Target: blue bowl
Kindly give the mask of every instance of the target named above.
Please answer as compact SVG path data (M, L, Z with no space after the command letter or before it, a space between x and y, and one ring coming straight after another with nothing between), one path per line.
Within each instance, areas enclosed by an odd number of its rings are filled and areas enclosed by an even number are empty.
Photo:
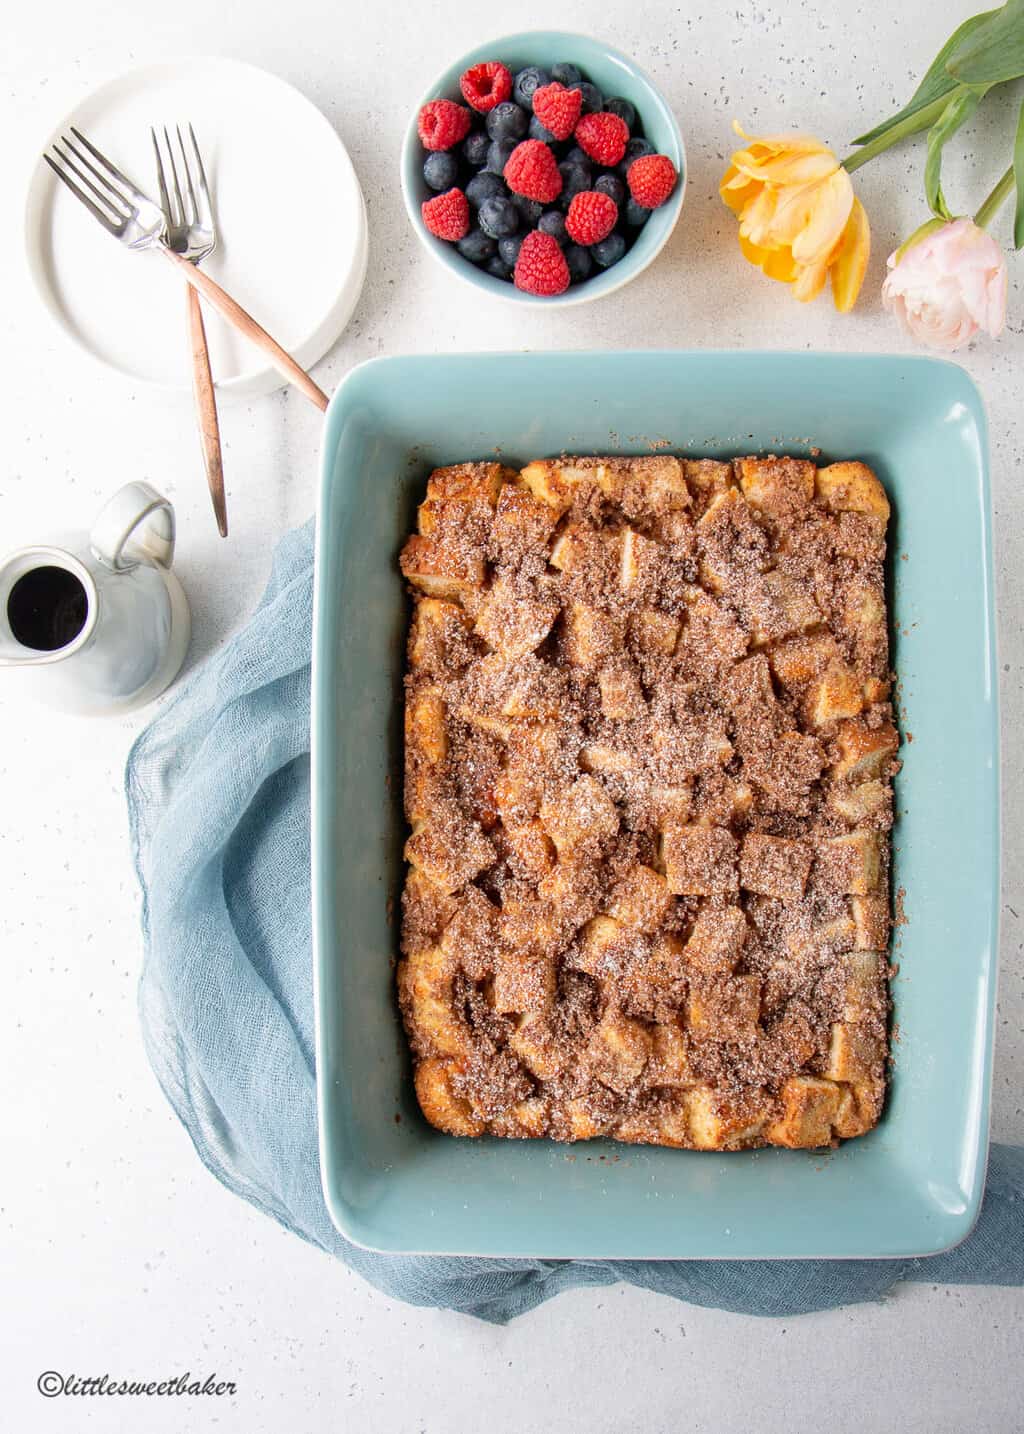
M417 103L406 134L401 161L402 192L411 224L425 247L447 269L480 290L517 303L549 307L581 304L616 291L645 270L665 245L679 217L685 192L687 171L683 138L668 103L645 73L626 55L588 36L556 31L533 31L492 40L461 57L439 76ZM680 178L669 200L652 214L625 255L617 264L552 298L531 295L473 265L459 254L455 246L431 235L422 221L421 202L434 196L421 177L425 154L417 133L417 118L422 105L434 98L449 98L463 103L458 78L470 66L488 60L500 60L514 72L533 63L548 69L558 61L571 62L608 97L621 96L634 103L646 138L674 163Z
M358 1243L389 1251L596 1258L913 1257L947 1248L969 1233L981 1201L987 1148L995 990L999 877L996 671L986 425L979 395L963 368L930 358L808 353L689 353L651 351L443 355L386 358L362 365L345 377L326 414L318 511L312 707L313 922L322 1175L328 1208L342 1233ZM807 454L816 444L826 461L859 456L877 470L893 502L888 589L905 744L897 788L893 886L905 889L906 924L895 932L894 1016L900 1032L884 1118L877 1128L831 1152L768 1150L718 1153L583 1143L451 1138L426 1125L417 1107L395 996L396 915L402 876L402 676L407 605L396 560L433 466L500 453L509 465L562 452L604 453L672 450L694 458L769 451Z

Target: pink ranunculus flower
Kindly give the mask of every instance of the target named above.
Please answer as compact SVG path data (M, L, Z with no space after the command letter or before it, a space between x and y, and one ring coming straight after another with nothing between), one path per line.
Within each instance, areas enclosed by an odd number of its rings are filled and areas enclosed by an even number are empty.
M882 301L912 337L930 347L950 351L967 344L980 329L995 338L1004 326L1007 296L1007 267L1001 250L988 233L966 217L924 231L923 235L887 258L889 271L882 288Z

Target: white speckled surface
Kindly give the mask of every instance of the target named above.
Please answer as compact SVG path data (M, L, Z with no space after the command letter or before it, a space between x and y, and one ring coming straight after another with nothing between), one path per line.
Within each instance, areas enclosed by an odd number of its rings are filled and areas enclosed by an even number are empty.
M744 266L716 190L735 114L755 129L812 128L838 147L904 99L947 32L976 7L967 0L905 0L899 5L696 3L523 4L499 13L466 0L416 6L228 3L160 11L115 0L94 8L58 1L17 10L0 53L0 131L4 136L0 547L86 523L101 500L128 477L147 476L179 505L181 570L196 611L192 662L214 649L245 616L263 584L276 537L311 510L319 419L293 394L223 408L222 419L233 531L228 546L215 537L188 403L129 389L91 366L50 329L20 273L20 176L53 120L97 82L131 64L199 51L232 54L276 70L315 100L343 133L364 187L372 227L369 278L351 327L317 374L329 390L355 361L383 352L484 347L634 345L902 348L876 300L886 254L923 216L920 147L907 147L856 175L876 236L867 288L854 316L839 319L824 300L806 310ZM699 1310L626 1288L573 1292L503 1331L453 1315L395 1306L222 1190L200 1166L144 1063L134 1010L140 943L121 792L121 766L139 720L77 724L21 707L0 681L0 941L5 967L0 1066L6 1121L0 1215L4 1276L2 1422L13 1430L299 1430L452 1431L786 1430L1008 1431L1021 1428L1019 1366L1024 1307L1020 1291L910 1287L883 1305L770 1323ZM636 284L599 305L546 316L482 302L431 265L405 224L395 170L408 93L487 33L550 24L599 32L646 64L677 109L690 151L691 185L680 226L662 257ZM992 427L1004 731L1024 726L1021 362L1024 258L1012 262L1009 332L961 356L985 393ZM1021 764L1013 742L1004 750L1004 927L994 1110L995 1137L1024 1141L1024 914ZM41 1399L34 1382L45 1369L157 1379L187 1369L237 1381L233 1400ZM947 165L946 191L955 207L974 207L1005 163L1018 97L997 93L967 132L973 156ZM140 474L122 457L134 447L147 456Z

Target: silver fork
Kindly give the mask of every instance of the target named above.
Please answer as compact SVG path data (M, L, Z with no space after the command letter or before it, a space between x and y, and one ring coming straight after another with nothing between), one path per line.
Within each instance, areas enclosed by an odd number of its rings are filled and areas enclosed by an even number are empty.
M167 222L166 241L170 248L195 265L210 254L216 246L216 231L211 199L201 156L193 129L190 123L188 128L193 154L193 164L189 162L180 126L175 127L185 185L183 193L171 138L165 125L163 134L171 180L169 188L163 157L155 129L151 128L161 202ZM186 286L188 331L193 370L193 387L199 421L201 442L208 485L220 535L226 538L228 531L224 477L215 392L198 290Z
M92 161L65 134L60 142L44 158L52 170L112 236L133 250L155 249L177 268L180 275L210 303L222 316L268 355L275 367L323 412L328 406L328 397L297 363L221 286L166 243L167 222L161 207L133 183L75 128L71 132ZM99 181L100 188L89 179L90 174Z

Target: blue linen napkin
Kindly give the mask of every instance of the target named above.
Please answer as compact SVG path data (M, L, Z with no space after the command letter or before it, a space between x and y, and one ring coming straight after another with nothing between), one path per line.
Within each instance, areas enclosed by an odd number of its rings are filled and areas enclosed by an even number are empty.
M450 1308L502 1324L572 1285L609 1285L622 1280L698 1305L766 1316L805 1313L879 1298L900 1281L1020 1285L1024 1282L1024 1148L992 1145L983 1212L969 1240L944 1255L905 1261L604 1262L386 1256L348 1244L334 1228L322 1198L317 1144L309 887L309 732L313 522L281 540L267 589L249 624L196 672L135 743L127 764L126 785L133 850L141 888L145 955L140 987L140 1013L146 1048L157 1078L206 1166L222 1183L294 1232L338 1258L388 1295L416 1305Z

